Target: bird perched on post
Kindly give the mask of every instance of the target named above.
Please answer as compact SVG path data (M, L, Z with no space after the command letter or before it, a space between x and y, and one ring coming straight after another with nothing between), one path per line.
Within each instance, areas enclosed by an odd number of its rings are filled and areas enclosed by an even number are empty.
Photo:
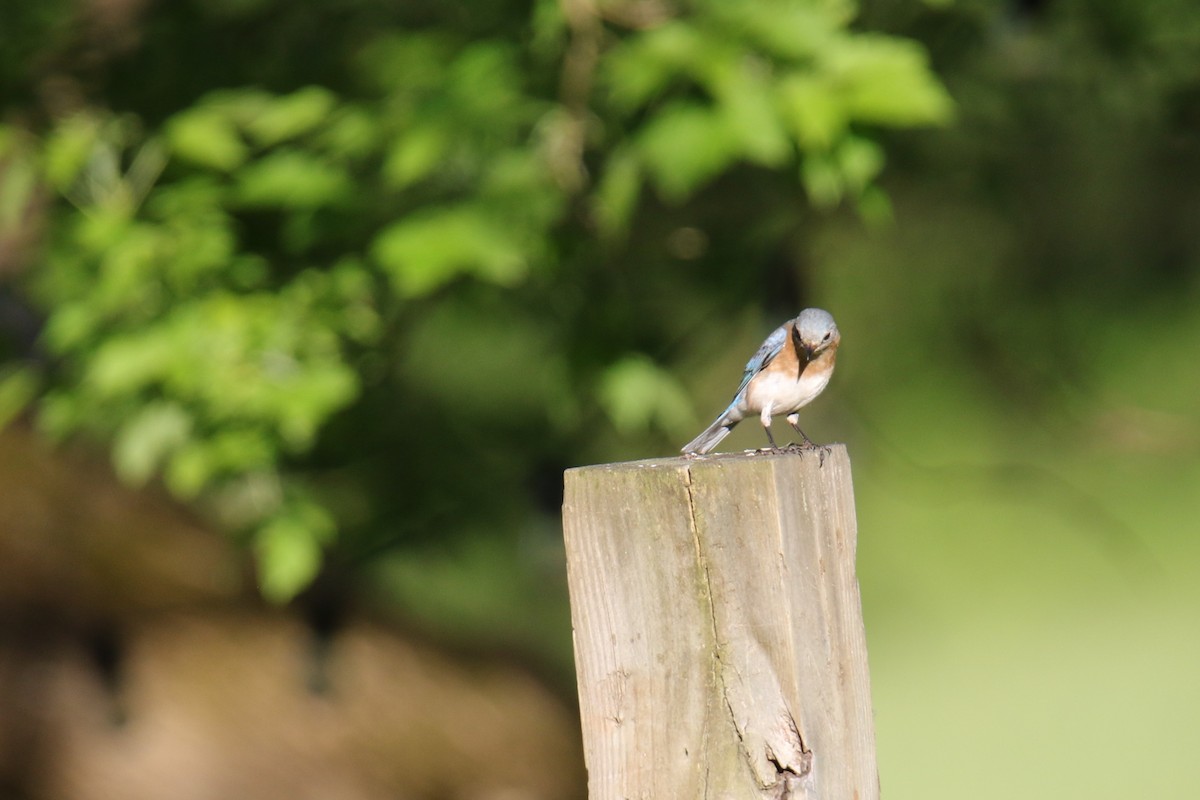
M682 448L684 454L706 454L727 436L736 424L751 414L758 414L772 448L778 449L770 429L773 415L786 414L788 423L801 435L808 446L816 446L799 427L797 411L818 396L827 385L833 372L840 334L832 316L823 309L808 308L775 330L747 363L742 381L730 405L706 430Z

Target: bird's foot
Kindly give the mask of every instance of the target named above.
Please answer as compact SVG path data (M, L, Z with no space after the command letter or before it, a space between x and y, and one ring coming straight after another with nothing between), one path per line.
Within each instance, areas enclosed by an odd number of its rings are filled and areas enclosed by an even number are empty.
M824 460L832 451L832 447L828 445L815 445L819 452L819 468L823 468Z
M828 455L832 452L832 447L829 445L818 444L805 436L803 443L792 442L783 449L787 452L801 454L810 451L817 451L819 458L819 467L823 467L824 461Z

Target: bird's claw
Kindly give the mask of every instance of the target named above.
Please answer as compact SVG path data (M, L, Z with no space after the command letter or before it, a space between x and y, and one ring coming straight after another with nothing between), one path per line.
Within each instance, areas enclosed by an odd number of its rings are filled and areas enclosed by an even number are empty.
M793 442L786 446L782 451L793 453L802 454L807 451L816 451L819 455L819 467L823 467L824 462L826 458L832 451L832 446L818 444L809 439L805 438L804 443L799 443Z
M819 451L819 468L823 468L824 460L832 451L831 446L827 445L815 445Z

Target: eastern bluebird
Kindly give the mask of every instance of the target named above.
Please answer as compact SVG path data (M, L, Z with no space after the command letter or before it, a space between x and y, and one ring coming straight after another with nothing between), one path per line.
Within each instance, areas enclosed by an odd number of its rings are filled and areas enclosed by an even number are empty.
M773 415L786 414L788 423L803 437L806 444L813 446L813 441L799 428L797 411L818 396L829 382L834 368L840 334L832 316L823 309L808 308L775 330L747 363L742 381L730 405L706 430L682 448L684 454L704 454L716 447L730 432L735 425L751 413L758 413L771 447L777 449L770 427Z

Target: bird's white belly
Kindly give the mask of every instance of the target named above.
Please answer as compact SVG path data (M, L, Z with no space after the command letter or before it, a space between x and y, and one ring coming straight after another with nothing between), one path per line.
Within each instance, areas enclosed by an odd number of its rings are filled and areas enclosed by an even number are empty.
M806 405L821 393L830 380L832 369L822 370L806 370L797 381L792 373L776 372L765 372L758 374L747 388L746 398L747 404L746 411L760 413L769 406L772 415L789 414Z

